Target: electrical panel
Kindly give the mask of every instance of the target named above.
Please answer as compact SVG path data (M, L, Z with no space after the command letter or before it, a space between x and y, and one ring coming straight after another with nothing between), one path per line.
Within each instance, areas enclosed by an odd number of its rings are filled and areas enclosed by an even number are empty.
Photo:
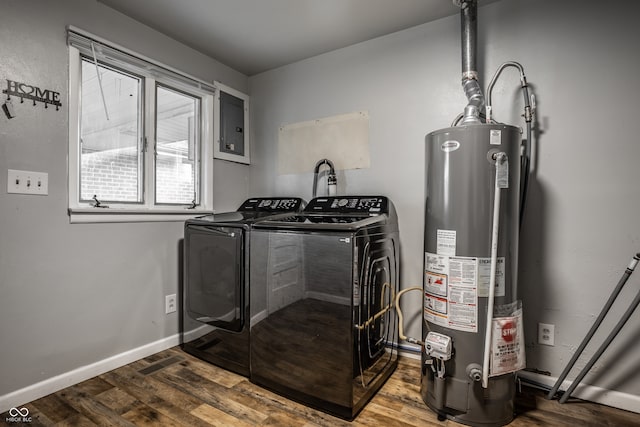
M244 111L244 100L222 91L220 93L220 130L219 151L223 153L227 153L241 156L245 156L245 146Z

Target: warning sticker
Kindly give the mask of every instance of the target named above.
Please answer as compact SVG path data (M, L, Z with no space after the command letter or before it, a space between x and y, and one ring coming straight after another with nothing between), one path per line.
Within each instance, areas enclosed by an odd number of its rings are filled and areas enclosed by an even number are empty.
M431 272L427 271L425 279L425 291L431 294L443 296L447 297L447 275L438 273Z
M424 316L427 321L450 328L470 332L477 332L477 299L478 259L474 257L465 257L447 256L440 254L425 253L425 297Z
M448 327L454 329L471 332L477 332L477 313L476 304L470 304L458 303L450 299L449 307L450 309Z
M440 255L425 253L425 292L433 295L445 297L448 295L448 281L449 257Z
M492 341L490 365L490 376L495 376L517 371L526 368L523 327L522 324L522 311L518 310L514 316L495 318L493 320Z
M425 310L427 310L439 314L447 314L447 298L441 298L430 295L425 295Z
M476 302L476 294L474 288L468 288L452 287L450 296L449 300L452 304L463 305L471 305L475 306Z
M470 287L475 288L476 286L477 262L477 258L451 257L449 260L449 267L450 281L452 286Z

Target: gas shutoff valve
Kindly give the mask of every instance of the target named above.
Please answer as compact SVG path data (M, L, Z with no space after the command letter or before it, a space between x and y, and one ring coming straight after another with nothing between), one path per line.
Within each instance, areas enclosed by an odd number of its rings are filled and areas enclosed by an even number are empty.
M450 360L452 355L452 341L451 337L435 332L429 332L425 340L425 351L428 356L444 361Z

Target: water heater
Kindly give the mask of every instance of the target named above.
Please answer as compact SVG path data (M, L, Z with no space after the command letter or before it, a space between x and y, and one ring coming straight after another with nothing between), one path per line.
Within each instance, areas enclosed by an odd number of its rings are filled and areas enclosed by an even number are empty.
M421 395L424 401L439 414L469 425L504 425L512 420L515 385L513 370L503 375L488 376L486 387L482 385L487 329L492 328L491 346L498 346L495 340L517 335L518 324L516 300L519 212L520 157L521 133L518 127L494 124L471 124L442 129L428 134L426 138L426 195L424 282L424 315ZM490 352L490 365L507 363L511 357ZM494 316L487 322L491 285L493 281L492 312L505 313L500 317ZM495 194L501 199L497 210L500 220L494 228ZM520 351L516 343L505 351ZM512 319L496 326L495 319ZM500 372L500 366L490 366L494 373ZM438 350L447 345L452 349L448 352ZM492 247L495 242L498 250L492 255ZM492 281L492 260L494 276Z
M450 127L431 132L426 137L426 190L423 293L423 328L421 340L408 341L420 344L422 349L421 382L421 395L426 404L444 418L472 426L503 426L514 418L515 372L524 368L525 362L521 307L517 297L517 272L520 214L526 192L530 153L532 111L525 76L521 65L515 62L504 63L490 82L486 101L479 84L476 66L477 0L452 0L461 8L462 36L462 86L469 103ZM491 92L495 81L503 69L510 66L520 69L521 85L525 100L526 144L522 144L522 133L520 128L496 122L491 116Z

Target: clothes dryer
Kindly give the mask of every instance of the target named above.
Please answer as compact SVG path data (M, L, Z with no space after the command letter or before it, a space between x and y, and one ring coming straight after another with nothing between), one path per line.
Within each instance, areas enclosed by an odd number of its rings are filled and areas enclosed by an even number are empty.
M206 361L245 376L249 377L250 337L249 323L251 318L249 257L251 225L260 219L300 211L303 205L302 198L253 198L245 201L236 212L207 215L186 221L184 232L184 276L182 306L182 348L187 352Z

